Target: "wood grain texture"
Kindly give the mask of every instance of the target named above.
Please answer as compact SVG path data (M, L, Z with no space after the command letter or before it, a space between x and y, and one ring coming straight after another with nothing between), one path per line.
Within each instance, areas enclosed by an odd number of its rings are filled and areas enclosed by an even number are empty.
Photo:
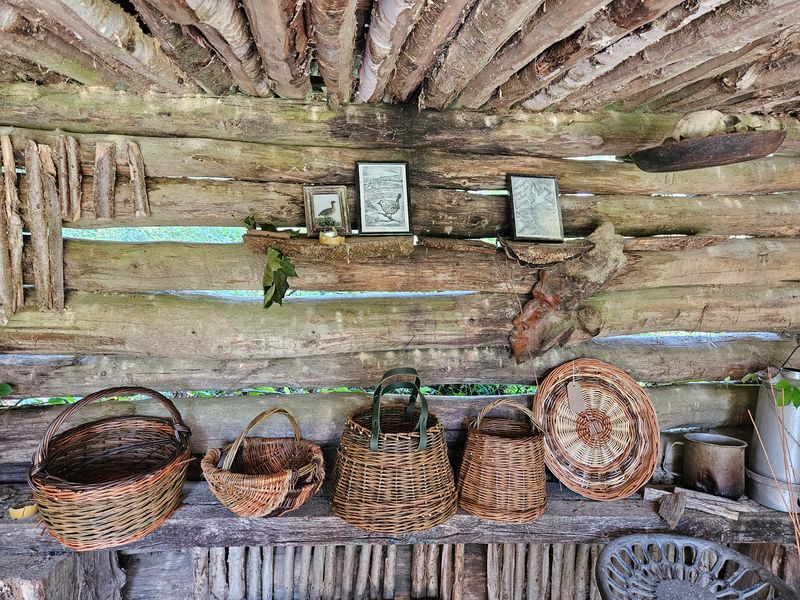
M355 45L357 28L356 15L357 0L318 0L310 3L310 14L313 36L316 43L316 57L320 73L326 86L331 104L336 105L349 102L352 95Z

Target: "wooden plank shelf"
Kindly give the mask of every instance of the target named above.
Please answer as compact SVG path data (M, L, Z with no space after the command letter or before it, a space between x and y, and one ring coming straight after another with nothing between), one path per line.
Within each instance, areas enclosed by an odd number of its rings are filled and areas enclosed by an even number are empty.
M132 553L194 547L251 546L277 544L408 544L431 543L580 543L607 541L620 535L641 532L670 532L667 524L659 517L654 503L644 501L640 494L614 503L587 500L554 484L548 484L548 508L540 520L524 525L510 525L485 521L461 511L443 525L418 533L396 536L369 533L349 525L331 513L327 488L297 511L277 518L247 519L238 517L222 506L210 492L205 482L186 483L184 504L157 530L141 541L125 548ZM694 536L726 543L793 543L794 538L789 515L754 505L758 512L742 514L737 522L688 509L673 533ZM54 539L43 533L35 518L13 522L8 516L8 507L27 502L29 491L26 485L0 486L0 536L6 553L56 552L62 549Z

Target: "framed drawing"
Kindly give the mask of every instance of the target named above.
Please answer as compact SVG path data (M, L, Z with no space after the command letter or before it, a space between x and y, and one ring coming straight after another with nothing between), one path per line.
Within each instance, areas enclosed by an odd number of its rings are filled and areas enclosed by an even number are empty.
M537 241L563 241L564 235L556 177L538 177L518 175L509 175L510 182L513 232L514 239Z
M411 226L410 202L408 190L408 162L356 162L360 225L359 230L361 234L386 235L411 235Z
M351 235L352 231L350 225L347 204L347 190L345 186L304 186L305 213L308 232L308 237L318 237L321 231L335 229L339 235Z

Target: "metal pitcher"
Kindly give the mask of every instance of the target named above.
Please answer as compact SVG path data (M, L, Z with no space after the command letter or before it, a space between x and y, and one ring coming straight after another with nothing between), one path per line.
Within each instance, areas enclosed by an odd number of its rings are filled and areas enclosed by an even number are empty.
M685 441L674 442L665 453L665 461L669 451L677 445L685 446L683 460L683 475L669 471L673 475L680 477L686 486L707 493L735 499L743 495L745 488L745 450L748 444L740 439L712 433L690 433L684 435Z

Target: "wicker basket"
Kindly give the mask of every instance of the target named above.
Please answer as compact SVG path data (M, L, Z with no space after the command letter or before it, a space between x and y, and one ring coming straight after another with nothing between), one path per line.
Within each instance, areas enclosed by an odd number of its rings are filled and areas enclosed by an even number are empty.
M482 518L505 523L527 523L538 518L543 514L546 504L546 481L544 457L544 443L541 428L528 408L509 399L498 399L485 406L474 421L470 424L458 481L460 506L466 511ZM524 413L531 423L508 418L485 418L489 412L500 406L509 406Z
M262 412L252 420L233 443L223 449L209 449L200 464L212 492L229 510L243 517L255 517L276 516L295 510L307 501L321 486L325 475L322 452L318 445L302 439L297 423L289 412L279 407ZM245 438L246 434L254 427L274 414L284 415L289 421L294 433L295 438ZM224 454L225 458L221 469L218 465Z
M116 387L90 394L61 412L48 428L34 455L28 478L41 518L50 534L65 546L75 550L93 550L120 546L140 539L161 525L179 504L188 464L190 431L171 402L156 391L138 387ZM114 417L84 424L55 436L56 431L75 411L104 397L145 395L161 403L170 413L171 421L163 418L139 416Z
M660 444L658 420L650 399L641 387L628 374L613 366L594 359L579 359L564 364L552 371L537 390L534 413L542 424L545 434L545 459L548 467L563 484L581 495L598 500L614 500L627 497L639 489L650 479L657 465ZM568 398L567 385L574 380L578 383L585 407L576 414L572 409Z
M346 420L333 475L332 508L335 515L364 530L390 534L399 534L428 529L444 522L454 514L457 508L456 493L453 474L448 458L443 426L435 416L429 414L427 401L419 390L420 381L415 370L405 368L388 371L374 393L372 406L359 411ZM382 395L402 389L411 390L408 405L381 406ZM414 381L389 381L400 376L414 376Z

